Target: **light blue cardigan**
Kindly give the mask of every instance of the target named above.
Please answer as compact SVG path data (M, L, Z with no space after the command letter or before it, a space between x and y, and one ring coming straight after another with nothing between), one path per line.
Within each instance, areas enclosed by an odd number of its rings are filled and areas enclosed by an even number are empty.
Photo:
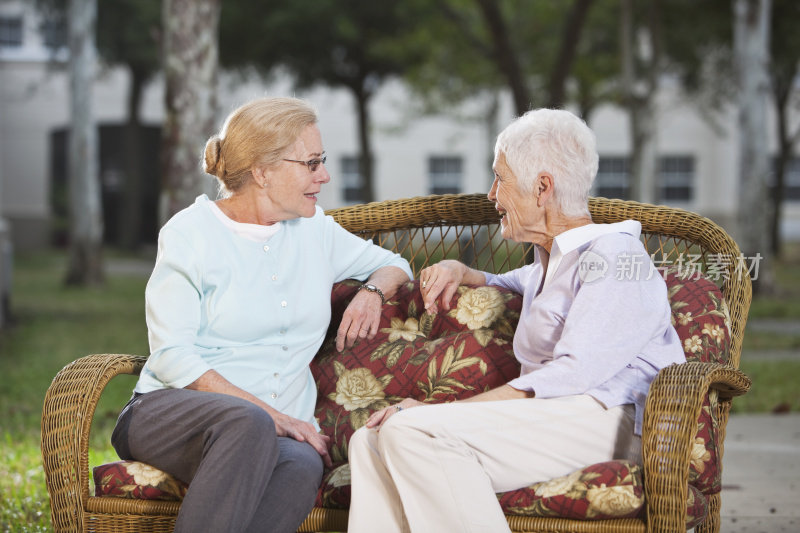
M378 268L389 266L401 268L412 278L408 262L399 256L347 232L318 207L315 216L280 222L281 229L265 242L255 242L234 234L211 210L209 199L203 194L189 207L175 215L160 231L156 263L146 289L146 315L151 353L134 390L141 393L167 388L183 388L212 368L235 385L255 395L272 407L295 418L312 423L317 390L308 365L322 344L331 317L330 297L333 283L350 278L365 280Z

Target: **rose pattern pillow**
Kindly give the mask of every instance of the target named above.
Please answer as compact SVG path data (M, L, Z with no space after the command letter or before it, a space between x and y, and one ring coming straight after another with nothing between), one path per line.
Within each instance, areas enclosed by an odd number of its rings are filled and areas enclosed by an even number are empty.
M705 495L693 485L688 485L687 502L687 506L686 527L687 531L696 527L704 521L708 513L708 501Z
M727 306L718 287L706 277L696 275L689 279L682 277L672 270L668 270L665 276L672 313L671 321L682 342L687 361L708 362L727 364L730 346L730 318Z
M95 496L113 496L126 498L156 500L170 500L175 501L182 500L189 486L169 474L145 463L134 461L118 461L93 468L93 477L95 485Z
M431 315L425 311L417 282L406 282L383 308L378 334L372 339L363 339L340 353L336 351L333 342L342 313L358 289L358 283L347 281L335 285L332 297L332 323L327 339L311 367L318 385L317 419L323 432L331 438L330 454L335 466L325 477L316 503L321 506L344 508L349 507L349 469L344 468L347 460L347 443L354 432L364 424L371 413L407 397L426 402L439 403L467 397L508 382L519 375L520 367L513 354L512 342L521 304L521 296L497 287L460 287L453 300L451 310Z
M611 461L593 465L573 472L568 475L535 484L528 488L498 495L499 500L506 514L531 516L558 517L577 519L595 519L628 518L637 516L644 504L644 491L641 466L624 461Z
M729 358L730 340L730 316L720 290L712 281L696 273L689 278L683 277L670 268L665 275L672 312L672 322L680 338L687 361L727 364ZM706 397L699 417L697 434L692 447L689 477L690 483L707 496L721 491L721 455L716 447L719 440L719 424L717 395L713 392Z

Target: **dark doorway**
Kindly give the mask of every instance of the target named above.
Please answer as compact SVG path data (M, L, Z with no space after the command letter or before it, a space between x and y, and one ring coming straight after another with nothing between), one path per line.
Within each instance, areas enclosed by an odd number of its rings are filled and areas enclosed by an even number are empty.
M125 181L124 125L99 125L99 174L101 189L104 230L104 244L114 246L122 245L122 233L124 223ZM140 213L139 222L132 230L136 236L134 242L139 245L156 243L158 230L159 160L161 135L159 126L140 126L141 150L139 156L141 182L139 186L136 201ZM68 244L69 234L68 210L69 206L68 173L68 130L63 128L52 131L50 140L51 190L50 202L53 215L52 243L61 246Z

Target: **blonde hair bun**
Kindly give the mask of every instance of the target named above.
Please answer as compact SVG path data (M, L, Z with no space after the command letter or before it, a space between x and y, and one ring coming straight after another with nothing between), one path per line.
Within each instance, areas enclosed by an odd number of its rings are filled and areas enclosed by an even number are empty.
M225 171L225 167L221 152L221 144L222 142L218 135L214 134L206 143L204 155L204 164L203 168L206 173L216 176L220 178L224 177Z

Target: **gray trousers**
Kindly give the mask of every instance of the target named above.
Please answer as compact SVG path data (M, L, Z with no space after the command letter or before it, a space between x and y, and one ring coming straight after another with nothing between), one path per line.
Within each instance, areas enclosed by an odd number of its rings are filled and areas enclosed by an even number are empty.
M190 484L176 522L175 532L294 532L313 506L323 471L322 460L314 448L307 443L277 436L273 420L264 410L245 400L222 394L180 389L167 389L134 396L121 413L112 436L112 443L121 459L142 461Z

